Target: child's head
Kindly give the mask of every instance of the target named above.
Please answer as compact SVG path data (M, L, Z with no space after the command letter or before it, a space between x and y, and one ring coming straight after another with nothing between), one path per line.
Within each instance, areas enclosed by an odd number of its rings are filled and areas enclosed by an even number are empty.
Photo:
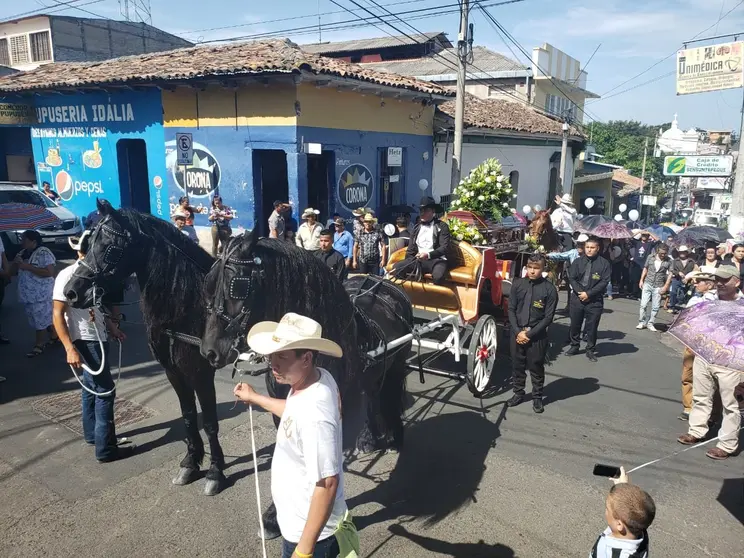
M174 225L179 229L183 229L186 223L185 218L183 215L178 214L173 217Z
M650 495L637 486L626 483L614 485L607 497L605 514L607 523L615 537L641 539L645 530L650 526L654 519L656 511L654 502Z

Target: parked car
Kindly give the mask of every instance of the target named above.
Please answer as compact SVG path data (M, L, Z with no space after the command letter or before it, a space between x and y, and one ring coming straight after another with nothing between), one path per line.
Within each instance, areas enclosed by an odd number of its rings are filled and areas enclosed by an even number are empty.
M0 184L0 203L23 203L45 207L62 221L53 225L38 228L43 244L51 248L60 248L70 252L68 238L72 236L79 236L84 231L81 219L75 216L72 212L52 201L35 188L19 184L5 182ZM20 241L20 236L23 230L0 232L0 239L3 243L9 259L13 259L21 248Z

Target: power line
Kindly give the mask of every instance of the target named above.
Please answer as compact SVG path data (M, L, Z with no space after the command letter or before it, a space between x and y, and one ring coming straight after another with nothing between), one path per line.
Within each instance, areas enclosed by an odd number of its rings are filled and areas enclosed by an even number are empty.
M44 15L50 13L55 13L67 9L74 8L73 4L84 1L82 0L68 0L63 2L55 2L56 5L35 9L4 18L0 21L5 22L12 21L20 18L31 17L35 15ZM83 6L100 3L104 0L92 0L80 5Z
M667 56L659 60L641 72L623 82L601 95L603 98L623 86L647 73L654 68L671 58L677 54L677 49L676 49ZM724 19L744 3L744 0L742 0L727 12L719 17L716 22L695 35L690 41L694 40L712 28L716 26Z
M595 102L591 103L593 105L597 103L620 95L630 91L641 87L661 80L662 79L675 75L676 71L673 71L668 73L651 79L647 81L625 89L611 95L606 96L596 100Z
M582 71L586 71L586 69L589 65L598 51L602 45L602 43L600 43L595 49L594 51L588 60L584 65ZM577 82L580 77L580 72L574 80L573 79L572 85L573 85Z

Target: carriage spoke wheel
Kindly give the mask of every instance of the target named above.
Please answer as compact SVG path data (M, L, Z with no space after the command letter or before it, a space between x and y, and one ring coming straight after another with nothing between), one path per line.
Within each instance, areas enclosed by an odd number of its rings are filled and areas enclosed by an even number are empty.
M496 321L492 315L482 315L477 322L470 340L466 379L468 387L473 394L479 396L485 392L489 384L496 358L498 339L498 333Z

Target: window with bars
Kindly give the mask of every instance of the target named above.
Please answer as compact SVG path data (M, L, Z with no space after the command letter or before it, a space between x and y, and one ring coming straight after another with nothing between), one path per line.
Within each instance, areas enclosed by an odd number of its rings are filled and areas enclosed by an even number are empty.
M49 31L41 31L43 32L32 33L29 35L29 39L31 48L31 57L33 62L40 62L49 61L52 59L50 35Z
M8 41L5 37L0 40L0 65L10 66L11 64L10 54L8 48Z
M10 45L11 57L13 64L29 63L28 39L26 34L17 36L10 37Z

